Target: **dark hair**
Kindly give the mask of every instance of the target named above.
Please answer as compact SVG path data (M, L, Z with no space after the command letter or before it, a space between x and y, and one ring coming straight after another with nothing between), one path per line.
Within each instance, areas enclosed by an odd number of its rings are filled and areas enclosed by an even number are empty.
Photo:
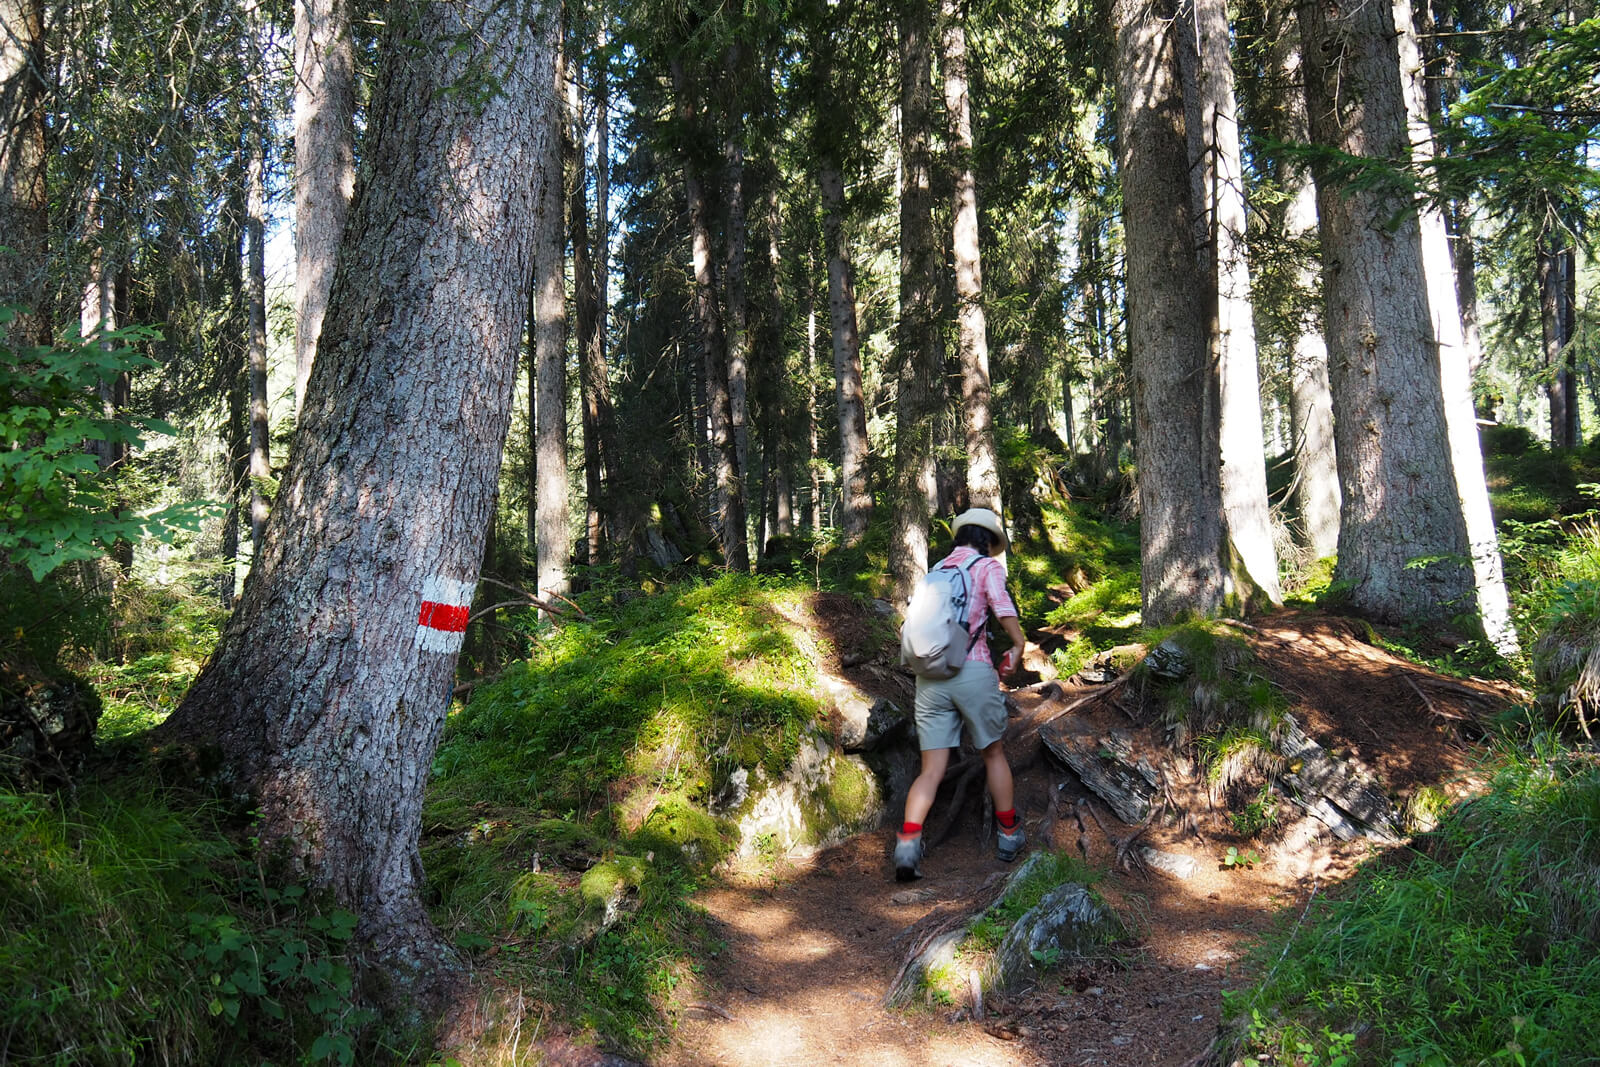
M962 526L955 534L953 541L955 547L968 546L975 548L981 554L986 556L991 554L991 549L995 542L995 536L990 530L975 523L970 523Z

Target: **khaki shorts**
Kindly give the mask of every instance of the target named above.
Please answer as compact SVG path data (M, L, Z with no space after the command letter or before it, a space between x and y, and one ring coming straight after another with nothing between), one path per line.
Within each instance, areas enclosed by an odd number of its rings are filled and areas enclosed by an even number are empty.
M915 721L921 750L959 748L963 721L968 728L972 742L980 751L1003 737L1007 722L1005 700L998 688L998 674L993 666L978 660L967 660L956 676L944 680L918 679L915 700Z

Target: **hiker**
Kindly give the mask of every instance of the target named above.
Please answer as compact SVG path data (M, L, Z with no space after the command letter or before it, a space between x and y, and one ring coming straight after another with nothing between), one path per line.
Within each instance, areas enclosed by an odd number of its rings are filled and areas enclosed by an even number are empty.
M1007 722L1006 707L984 631L991 612L1013 643L1001 661L999 672L1010 678L1019 668L1026 643L1015 605L1005 587L1006 567L996 556L1008 549L1008 541L999 517L990 509L972 508L958 516L952 524L954 548L933 570L952 568L965 571L967 654L955 676L941 679L918 673L914 715L921 752L921 768L907 795L903 825L897 837L893 860L896 880L905 881L921 877L920 862L924 854L922 824L932 806L953 749L960 746L963 721L982 757L998 825L996 855L1006 863L1020 855L1026 837L1015 810L1013 779L1002 741Z

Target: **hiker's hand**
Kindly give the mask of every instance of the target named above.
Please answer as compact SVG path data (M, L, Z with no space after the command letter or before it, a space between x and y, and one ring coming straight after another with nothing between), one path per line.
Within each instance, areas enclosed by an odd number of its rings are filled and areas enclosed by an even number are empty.
M1000 666L1001 675L1008 678L1016 674L1021 665L1022 650L1019 646L1014 646L1003 654Z

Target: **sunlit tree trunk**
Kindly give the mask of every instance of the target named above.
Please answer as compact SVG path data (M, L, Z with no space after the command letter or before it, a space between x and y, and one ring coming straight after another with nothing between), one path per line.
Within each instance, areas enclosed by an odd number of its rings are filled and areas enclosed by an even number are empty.
M233 783L255 797L252 827L264 856L287 860L358 919L353 949L386 972L379 997L399 1012L429 1011L453 992L456 956L435 930L421 901L420 820L424 791L450 696L467 609L480 567L512 404L531 271L534 208L527 166L539 147L541 102L553 79L538 9L474 0L394 8L371 114L364 177L352 207L295 443L255 566L218 649L164 729L166 739L215 746Z
M1447 619L1471 608L1474 589L1466 527L1456 494L1436 341L1423 268L1420 229L1406 189L1351 188L1319 168L1317 178L1328 343L1342 507L1336 578L1345 585L1351 606L1380 620L1416 622ZM1308 117L1314 142L1349 155L1406 160L1410 148L1393 9L1387 5L1344 6L1328 0L1306 0L1299 8L1304 44Z
M295 412L300 409L326 306L336 256L354 187L355 60L347 0L296 0L294 9L295 285L295 347L296 351Z
M530 335L535 369L535 477L533 538L536 564L536 587L540 597L569 592L567 568L571 552L568 503L566 313L563 136L567 118L562 37L557 19L550 19L541 28L540 54L555 54L554 73L538 100L540 127L533 163L535 225Z
M843 223L844 201L842 177L836 165L825 161L819 172L827 262L832 347L837 416L841 455L841 543L846 546L858 545L870 522L873 504L868 477L868 445L853 267Z
M695 314L700 330L705 373L709 448L716 491L716 518L726 569L745 572L749 567L743 471L739 467L733 425L727 345L722 321L705 190L694 157L694 145L686 146L682 159L692 245ZM674 57L670 64L681 127L687 137L697 126L690 86L680 58Z
M1212 616L1224 607L1223 530L1218 479L1215 380L1208 368L1206 306L1191 230L1189 166L1172 8L1141 0L1117 0L1113 5L1116 45L1119 146L1127 248L1128 340L1133 365L1140 510L1143 617L1147 625L1164 625L1188 613Z
M1518 639L1511 617L1496 528L1489 498L1472 390L1472 353L1466 341L1459 302L1459 292L1444 213L1436 204L1420 202L1418 219L1422 261L1439 367L1452 470L1471 555L1478 610L1487 639L1505 657L1518 652ZM1423 67L1409 0L1393 0L1394 19L1413 163L1426 167L1435 155L1422 77Z
M967 457L966 483L970 505L1003 511L992 418L987 328L983 301L979 226L967 57L966 14L957 0L942 0L941 66L953 172L952 253L954 262L957 330Z
M899 12L901 195L899 213L900 263L900 316L896 331L898 387L890 557L896 604L906 605L928 566L929 495L933 469L933 403L936 379L942 370L942 355L937 341L934 310L939 258L934 238L931 175L931 0L907 0Z
M1201 157L1199 171L1204 187L1199 212L1206 222L1206 245L1214 297L1211 305L1210 358L1218 376L1218 421L1221 499L1227 538L1238 565L1232 575L1242 602L1261 600L1273 605L1282 604L1268 503L1259 374L1246 247L1245 197L1228 20L1223 0L1193 0L1192 11L1198 46L1196 82Z
M1296 473L1293 496L1301 518L1300 538L1318 558L1331 557L1337 552L1341 501L1335 447L1327 349L1319 305L1308 305L1299 311L1290 356L1291 412ZM1313 246L1318 225L1316 184L1307 165L1294 165L1285 173L1285 185L1290 199L1283 216L1284 238L1293 245ZM1289 86L1300 86L1302 62L1298 23L1291 18L1292 32L1281 29L1274 56L1280 82ZM1303 92L1291 91L1281 100L1277 114L1282 126L1271 134L1292 142L1305 143L1309 138ZM1320 263L1307 254L1298 265L1296 290L1308 294L1321 290Z

